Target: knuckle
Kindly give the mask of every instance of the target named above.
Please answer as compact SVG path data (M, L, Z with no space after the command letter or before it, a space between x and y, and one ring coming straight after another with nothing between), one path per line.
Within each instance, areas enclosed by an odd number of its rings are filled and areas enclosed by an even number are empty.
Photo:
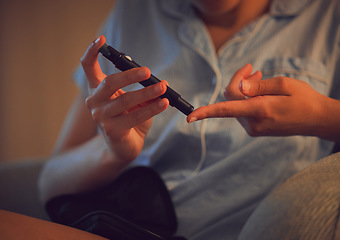
M247 88L249 88L248 93L247 95L252 96L261 96L266 94L267 87L266 83L260 80L258 81L249 81L249 83L247 84L251 85Z
M134 116L133 120L131 120L135 123L140 123L145 121L145 116L148 114L146 114L141 111L137 111L135 115ZM149 111L151 110L146 110Z
M109 121L104 121L100 123L101 130L105 132L106 135L110 136L112 133L113 132L114 132L113 128L113 124Z
M101 82L100 85L105 89L109 89L113 91L114 92L118 91L119 87L118 85L117 87L117 79L115 74L113 74L113 75L105 77Z
M86 98L85 103L85 104L88 109L92 109L94 104L93 102L94 102L93 98L94 97L90 96Z
M129 99L128 94L123 94L121 95L115 99L116 104L122 108L123 109L125 109L129 107Z
M100 122L102 117L102 111L98 108L94 108L96 109L92 109L91 112L92 117L96 122Z
M105 88L111 88L111 80L110 82L109 78L104 78L102 82L101 81L101 85Z
M156 104L157 103L153 103L144 108L143 111L135 111L134 114L133 118L131 120L133 125L141 123L146 121L151 118L158 113L159 113L159 109Z
M289 82L287 77L281 76L279 77L278 78L278 87L284 90L287 90L288 88L288 86Z
M246 129L245 129L249 136L254 137L263 136L264 128L264 126L262 120L261 120L254 119L249 121Z
M114 78L110 77L107 77L103 79L100 84L101 85L103 89L109 90L113 92L115 92L120 88L118 87L117 87L115 82L116 82Z
M265 101L262 105L262 108L259 108L257 113L258 119L267 119L271 117L271 111L272 113L271 109Z
M253 125L252 125L248 131L249 136L253 137L257 137L262 135L262 127L261 129L260 125L255 124Z
M265 82L259 81L257 81L257 94L261 94L266 93L266 86Z
M248 134L252 137L264 136L268 127L268 123L269 124L274 121L273 112L269 104L265 101L261 101L261 106L256 112L256 117L251 119L248 119L248 127L246 130Z

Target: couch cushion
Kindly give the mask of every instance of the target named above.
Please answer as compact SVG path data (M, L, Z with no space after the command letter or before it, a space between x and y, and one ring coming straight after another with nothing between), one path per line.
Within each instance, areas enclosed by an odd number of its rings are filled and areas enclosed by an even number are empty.
M340 194L340 153L336 153L317 162L310 167L296 174L274 190L259 206L248 220L239 237L239 240L266 240L279 239L281 240L298 239L330 240L340 238L340 225L338 224L339 216Z

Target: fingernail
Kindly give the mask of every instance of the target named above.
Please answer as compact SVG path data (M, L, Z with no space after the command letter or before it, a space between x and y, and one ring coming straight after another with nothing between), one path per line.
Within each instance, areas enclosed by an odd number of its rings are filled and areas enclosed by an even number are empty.
M98 37L95 41L94 43L96 44L100 41L100 37Z
M197 121L199 119L196 117L192 117L189 121L189 123L191 123Z
M246 93L250 92L250 90L251 86L250 86L249 82L242 80L240 83L240 87L242 92Z
M96 40L91 43L91 46L93 46L99 43L100 39L100 38L99 36Z

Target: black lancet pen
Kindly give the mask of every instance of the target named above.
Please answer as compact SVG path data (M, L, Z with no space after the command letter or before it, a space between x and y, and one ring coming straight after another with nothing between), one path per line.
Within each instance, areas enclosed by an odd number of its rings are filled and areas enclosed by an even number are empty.
M119 52L112 47L105 44L99 49L100 53L114 64L116 68L122 71L125 71L132 68L140 67L140 65L135 62L128 56L123 53ZM167 98L171 106L175 107L179 110L186 115L188 115L195 109L192 105L186 101L175 91L168 86L167 85L167 89L164 94L159 97L163 98ZM153 75L148 79L140 82L139 83L145 87L149 86L156 83L161 81Z

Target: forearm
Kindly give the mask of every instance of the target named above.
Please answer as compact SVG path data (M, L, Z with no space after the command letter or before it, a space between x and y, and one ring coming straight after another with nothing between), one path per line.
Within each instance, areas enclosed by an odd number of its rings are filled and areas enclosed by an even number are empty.
M52 156L50 160L45 164L39 179L39 184L40 196L43 202L45 202L58 195L80 192L92 189L114 179L124 168L126 165L121 163L114 158L106 146L104 139L100 134L97 137L78 147L64 153L58 155Z
M319 120L319 124L314 127L315 135L321 138L339 143L340 143L340 100L336 100L331 98L325 97L324 102L322 105L324 107L320 110L320 114L318 118Z

